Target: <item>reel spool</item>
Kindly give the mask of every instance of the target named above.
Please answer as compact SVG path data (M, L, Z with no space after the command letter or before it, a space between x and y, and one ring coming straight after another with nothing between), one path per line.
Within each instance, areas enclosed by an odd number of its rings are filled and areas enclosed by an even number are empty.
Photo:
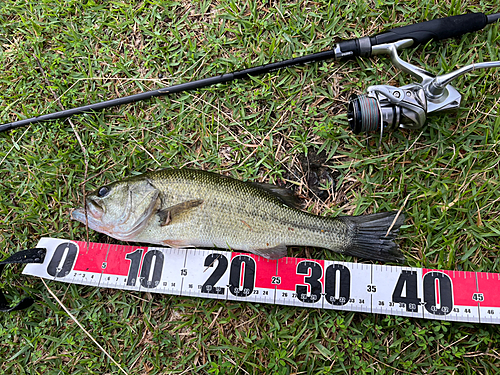
M372 132L376 131L382 127L381 121L382 121L380 106L376 98L372 98L365 94L360 95L352 95L348 107L348 122L351 129L356 135L363 132Z

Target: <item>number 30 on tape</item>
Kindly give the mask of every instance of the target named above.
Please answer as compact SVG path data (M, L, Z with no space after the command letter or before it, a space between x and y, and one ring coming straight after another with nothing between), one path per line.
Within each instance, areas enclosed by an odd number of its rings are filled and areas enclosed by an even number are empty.
M493 273L452 271L293 258L285 258L273 261L252 254L210 250L139 247L81 242L47 238L42 238L37 246L48 249L44 264L28 264L22 273L64 282L100 287L188 296L316 308L342 310L423 318L496 324L500 324L500 274Z

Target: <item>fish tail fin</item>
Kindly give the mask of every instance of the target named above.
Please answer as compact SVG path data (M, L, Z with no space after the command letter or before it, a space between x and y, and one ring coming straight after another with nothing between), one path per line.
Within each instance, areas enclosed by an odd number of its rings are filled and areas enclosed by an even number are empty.
M399 231L400 226L404 223L404 214L400 214L396 211L357 216L346 217L350 223L354 225L356 234L351 245L344 253L348 255L385 262L393 262L404 263L404 257L397 245L393 241Z

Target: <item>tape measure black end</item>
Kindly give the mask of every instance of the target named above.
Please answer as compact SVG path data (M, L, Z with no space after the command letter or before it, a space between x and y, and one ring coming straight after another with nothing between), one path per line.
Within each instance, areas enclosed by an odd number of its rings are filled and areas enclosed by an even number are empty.
M6 264L18 264L39 263L43 263L46 253L46 249L42 248L35 248L31 249L25 250L16 253L12 255L6 259L0 262L0 278L2 274ZM34 303L34 299L30 297L25 298L20 301L17 305L13 306L9 306L2 291L0 289L0 312L8 312L17 311L25 309L29 307Z
M16 305L12 307L11 307L6 304L5 297L3 295L1 291L0 292L0 296L1 294L0 301L0 312L9 312L22 310L27 308L33 305L34 301L34 299L30 297L25 298L22 300ZM2 303L2 298L5 302L5 303Z

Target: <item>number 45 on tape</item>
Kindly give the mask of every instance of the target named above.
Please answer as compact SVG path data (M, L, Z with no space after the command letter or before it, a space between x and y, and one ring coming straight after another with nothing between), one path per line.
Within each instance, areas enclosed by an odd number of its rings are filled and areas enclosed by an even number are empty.
M500 274L494 273L452 271L293 258L287 258L271 261L252 254L209 250L142 247L80 242L49 238L42 238L37 246L48 250L43 264L28 264L22 273L63 282L127 290L152 292L177 295L295 306L352 311L454 321L500 324Z

